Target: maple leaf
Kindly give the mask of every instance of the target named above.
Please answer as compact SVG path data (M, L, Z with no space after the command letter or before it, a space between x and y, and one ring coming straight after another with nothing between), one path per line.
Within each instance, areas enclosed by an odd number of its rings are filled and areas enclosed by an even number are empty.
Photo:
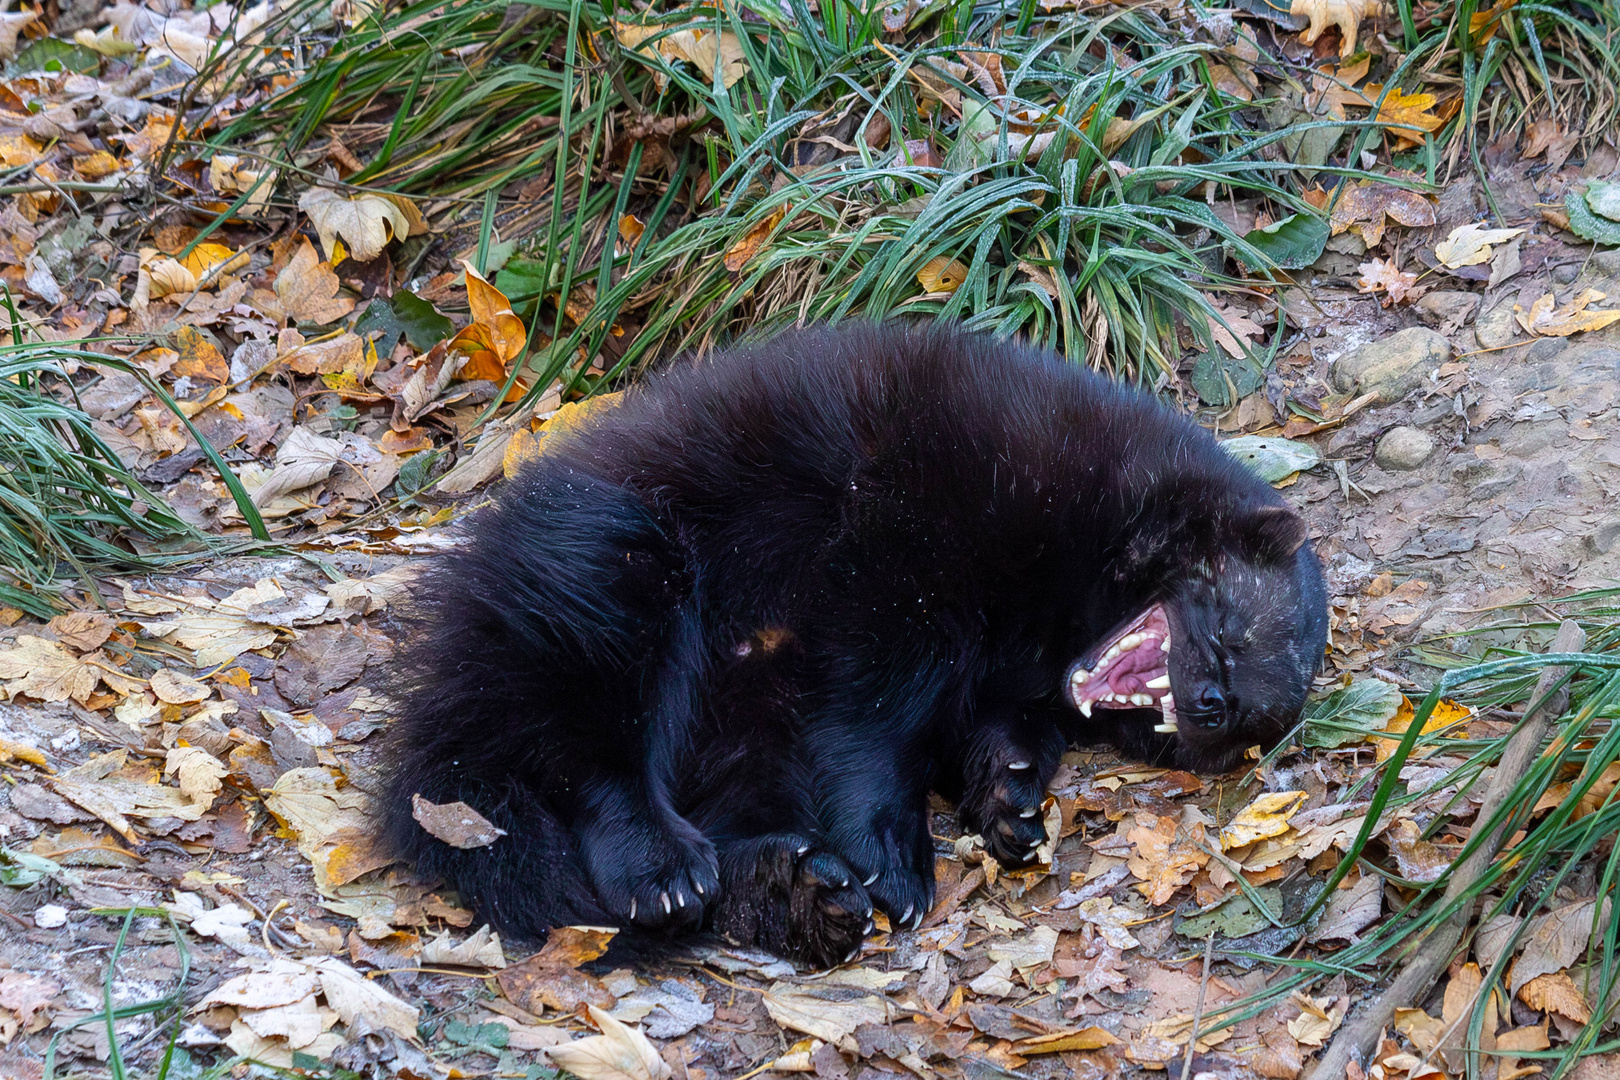
M1136 852L1127 861L1128 868L1142 883L1136 887L1155 906L1164 904L1209 861L1210 855L1202 850L1203 826L1201 822L1182 823L1175 817L1143 812L1136 815L1137 827L1128 830L1126 836L1136 847Z
M1422 146L1424 133L1431 133L1441 127L1446 120L1432 112L1439 103L1438 96L1423 92L1409 94L1393 86L1380 103L1384 90L1383 84L1369 84L1365 89L1365 96L1371 101L1379 104L1376 118L1396 139L1394 150L1399 151Z
M348 314L355 306L355 300L336 296L340 286L339 279L329 263L321 261L308 238L300 238L300 243L288 262L277 275L274 284L274 292L287 316L301 322L330 323Z
M1516 303L1514 309L1516 319L1527 332L1540 336L1553 336L1566 337L1579 332L1601 329L1620 319L1620 310L1588 310L1589 305L1606 298L1606 293L1593 289L1586 289L1562 307L1554 309L1555 295L1549 292L1534 302L1527 313Z
M1301 42L1311 46L1329 27L1338 26L1342 38L1340 56L1346 57L1354 53L1361 20L1379 14L1383 11L1380 0L1293 0L1289 14L1307 17L1310 25L1301 33Z
M1416 274L1400 271L1392 260L1374 259L1360 265L1361 276L1358 280L1358 289L1365 294L1385 293L1381 303L1385 307L1407 302L1421 295Z

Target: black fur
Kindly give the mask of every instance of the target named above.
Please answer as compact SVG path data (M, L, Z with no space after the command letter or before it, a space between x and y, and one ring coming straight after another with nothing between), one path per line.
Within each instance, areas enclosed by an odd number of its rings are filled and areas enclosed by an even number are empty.
M885 325L803 331L673 368L632 388L604 417L567 436L507 488L420 586L424 632L401 654L386 831L396 852L450 883L501 930L527 936L567 922L678 930L703 926L817 963L836 963L860 943L873 902L893 919L918 921L933 901L933 849L925 805L931 786L958 801L961 816L1009 866L1027 861L1040 835L1037 805L1068 741L1112 741L1133 756L1211 771L1232 767L1249 745L1276 743L1296 719L1324 649L1325 603L1321 574L1297 515L1202 430L1151 400L1035 349L951 330ZM1185 722L1174 737L1153 732L1157 710L1099 709L1089 721L1061 702L1069 666L1152 603L1162 603L1174 633L1168 673ZM509 834L470 852L437 842L410 817L416 792L434 802L467 801Z

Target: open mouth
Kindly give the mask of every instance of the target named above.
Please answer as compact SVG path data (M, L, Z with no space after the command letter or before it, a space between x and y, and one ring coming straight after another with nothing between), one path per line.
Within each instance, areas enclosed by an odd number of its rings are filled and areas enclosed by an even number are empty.
M1094 708L1133 708L1160 707L1163 712L1163 721L1155 726L1155 732L1174 733L1179 730L1168 670L1168 657L1171 646L1170 627L1163 607L1156 604L1122 625L1085 653L1068 672L1067 689L1071 702L1088 718Z

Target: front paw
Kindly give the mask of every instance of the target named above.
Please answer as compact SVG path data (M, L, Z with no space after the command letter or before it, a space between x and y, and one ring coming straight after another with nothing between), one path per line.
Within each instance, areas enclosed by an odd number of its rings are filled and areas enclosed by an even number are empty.
M715 900L719 891L718 861L712 844L694 829L688 836L648 828L612 837L598 838L587 853L593 881L606 909L629 925L646 930L672 932L696 929L702 924L705 908Z
M931 868L926 875L905 867L890 867L871 874L862 883L874 904L888 916L892 928L896 930L916 930L934 905L935 885Z
M1035 858L1037 850L1047 837L1040 807L1045 795L1044 777L1034 763L1016 755L1016 750L1009 747L988 755L975 775L971 776L959 808L959 816L965 828L981 835L986 848L1005 869L1015 870L1028 866Z

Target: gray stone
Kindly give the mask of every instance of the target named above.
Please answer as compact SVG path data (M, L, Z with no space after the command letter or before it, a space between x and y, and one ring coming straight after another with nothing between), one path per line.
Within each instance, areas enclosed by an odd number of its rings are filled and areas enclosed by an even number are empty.
M1594 268L1606 276L1620 278L1620 249L1608 249L1596 252L1593 256L1592 261Z
M1483 349L1499 349L1505 345L1510 345L1519 338L1519 324L1513 321L1513 300L1504 300L1474 321L1474 340L1479 342L1479 347Z
M1480 303L1479 295L1471 292L1457 291L1437 291L1426 294L1415 304L1418 315L1425 325L1433 327L1445 326L1460 327L1474 316Z
M1562 355L1570 345L1566 338L1559 337L1542 337L1532 343L1525 356L1526 362L1543 363L1554 360ZM1551 389L1550 384L1542 389Z
M1620 519L1612 519L1597 525L1587 539L1587 544L1595 554L1607 554L1614 550L1620 541Z
M1563 263L1554 267L1552 271L1552 278L1557 283L1566 285L1575 281L1580 271L1580 263Z
M1396 401L1423 384L1431 370L1450 360L1453 354L1452 346L1444 336L1428 328L1413 327L1359 347L1335 361L1332 368L1332 380L1340 391L1361 393L1376 392L1383 403Z
M1375 460L1380 467L1389 471L1409 471L1420 467L1432 454L1435 448L1434 440L1424 432L1416 428L1407 426L1398 426L1389 430L1380 440L1375 451Z

